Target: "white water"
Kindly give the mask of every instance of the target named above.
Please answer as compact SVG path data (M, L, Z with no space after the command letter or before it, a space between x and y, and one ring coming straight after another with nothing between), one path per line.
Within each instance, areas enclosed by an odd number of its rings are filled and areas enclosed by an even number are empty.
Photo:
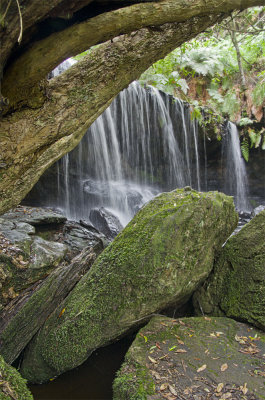
M242 156L240 146L239 134L236 125L230 122L228 124L228 133L223 143L223 153L225 154L226 164L226 169L224 189L225 193L235 196L234 197L235 204L238 210L246 212L249 212L251 209L248 199L248 180L246 171L245 162Z
M179 100L163 96L157 89L151 88L145 90L138 83L134 82L125 90L120 93L110 106L91 126L77 148L69 154L69 158L64 158L58 162L58 193L56 205L64 211L68 218L77 219L83 218L88 219L91 208L104 206L116 215L125 226L141 206L159 192L193 184L193 188L200 189L200 178L197 124L191 121L189 109ZM195 160L191 169L191 159Z
M189 185L198 190L207 190L208 179L205 135L203 143L198 141L198 121L191 121L189 106L180 100L166 95L154 88L144 89L136 81L117 96L110 106L91 126L78 147L59 161L54 169L56 189L45 204L61 208L69 219L88 219L91 208L106 207L118 217L125 226L141 206L161 191L166 191ZM248 211L247 189L248 185L244 161L241 156L238 134L235 124L229 123L228 130L223 146L225 176L222 190L227 194L234 195L236 205L239 210ZM65 61L50 74L52 78L70 67L75 61L70 59ZM202 164L203 171L199 171Z

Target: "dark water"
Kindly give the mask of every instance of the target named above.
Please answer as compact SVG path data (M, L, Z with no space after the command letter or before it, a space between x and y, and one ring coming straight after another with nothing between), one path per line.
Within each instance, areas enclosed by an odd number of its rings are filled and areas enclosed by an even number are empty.
M97 399L112 400L112 384L116 373L120 367L126 353L129 347L134 339L135 335L130 335L116 343L95 351L87 361L76 369L66 372L53 381L49 383L41 385L31 385L30 388L35 400L92 400Z

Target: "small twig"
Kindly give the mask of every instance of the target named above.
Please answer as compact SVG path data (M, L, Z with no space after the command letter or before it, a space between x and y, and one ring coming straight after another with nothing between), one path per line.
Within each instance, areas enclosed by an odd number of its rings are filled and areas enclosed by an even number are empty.
M22 39L23 27L22 15L20 5L18 0L16 0L17 5L19 14L20 24L20 33L18 39L18 40L19 45Z

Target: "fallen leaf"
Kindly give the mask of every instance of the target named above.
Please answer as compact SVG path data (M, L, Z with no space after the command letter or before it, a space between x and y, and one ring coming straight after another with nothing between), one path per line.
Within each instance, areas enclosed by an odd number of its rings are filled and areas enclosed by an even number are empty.
M184 345L184 342L183 341L178 339L178 343L182 345Z
M225 365L224 363L221 367L221 372L225 372L223 371L227 370L228 366L226 362Z
M224 386L224 384L223 383L219 383L216 389L216 392L219 393L221 392Z
M228 399L232 397L232 394L230 392L226 392L228 393L222 394L222 396L220 400L223 399Z
M169 347L169 351L175 350L174 349L178 346L175 345L173 346L170 348Z
M168 383L163 383L160 387L160 391L163 391L167 389L168 385Z
M59 318L64 314L65 310L65 308L63 308L60 313L59 316Z
M156 347L161 350L161 348L158 342L156 342Z
M215 333L210 333L211 338L212 337L216 337Z
M184 349L178 349L174 352L179 353L186 353L188 352Z
M153 363L157 363L157 361L151 357L149 356L148 355L149 360Z
M211 318L205 316L204 319L207 321L211 321Z
M174 386L168 385L170 392L175 396L177 396L178 393L176 391L173 387Z
M248 392L247 383L245 383L244 386L240 386L240 388L244 395L245 394Z
M200 372L206 369L207 365L205 364L203 365L197 369L197 372Z

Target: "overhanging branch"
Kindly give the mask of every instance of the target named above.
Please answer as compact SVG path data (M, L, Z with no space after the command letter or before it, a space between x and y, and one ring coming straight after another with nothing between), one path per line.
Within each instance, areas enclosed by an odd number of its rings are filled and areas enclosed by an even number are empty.
M48 72L65 59L86 50L92 46L120 35L132 32L148 26L159 26L166 23L177 22L183 22L193 17L207 15L217 15L221 13L228 13L236 9L242 9L252 6L261 4L264 0L225 0L220 2L220 0L193 0L189 1L181 0L164 0L157 2L143 3L137 4L99 15L86 21L54 34L35 44L10 66L4 77L2 91L4 96L8 98L13 108L19 103L27 104L26 98L30 97L32 90L41 79L45 78ZM34 90L34 97L37 91Z

